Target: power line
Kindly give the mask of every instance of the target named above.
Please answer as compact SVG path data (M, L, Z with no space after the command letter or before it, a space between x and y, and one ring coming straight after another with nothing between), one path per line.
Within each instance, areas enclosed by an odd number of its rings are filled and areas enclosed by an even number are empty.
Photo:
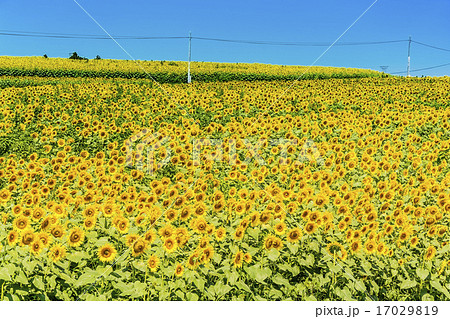
M248 44L265 45L275 45L298 46L325 46L329 47L330 43L320 42L288 42L266 41L258 41L240 40L236 40L216 38L196 37L192 37L193 39L202 40L223 42L242 43ZM389 41L364 42L346 42L336 43L335 45L345 46L348 45L371 45L392 43L396 43L408 41L409 40L393 40Z
M412 42L413 42L420 45L432 48L439 50L450 52L450 49L446 49L444 48L438 47L424 43L412 40Z
M0 35L13 36L27 37L44 38L48 38L71 39L78 39L101 40L111 40L111 38L104 36L80 35L73 35L51 34L34 34L16 33L12 33L0 32ZM118 39L127 40L125 39L134 40L140 40L167 39L187 39L188 37L164 36L151 37L145 36L140 37L138 36L118 36L114 39Z
M0 35L11 36L47 38L76 39L110 40L109 37L99 35L79 34L51 33L44 32L22 31L0 30ZM262 41L242 40L218 38L200 37L191 37L191 39L210 41L236 43L262 45L302 46L329 46L331 43L321 42L290 42L268 41ZM190 39L186 36L133 36L126 35L122 36L112 36L116 39L137 40L166 39ZM373 45L405 42L409 40L391 40L387 41L357 42L345 42L337 43L334 45L342 46L365 45Z
M9 36L31 37L46 38L77 39L110 40L110 37L101 35L70 33L60 33L46 32L26 31L0 30L0 35ZM191 39L210 41L235 43L261 45L301 46L329 46L329 43L323 42L290 42L268 41L243 40L205 37L192 37ZM144 40L189 39L189 36L146 36L124 35L112 36L116 39L131 40ZM373 45L409 42L409 39L403 39L401 40L373 41L351 42L343 42L337 43L334 45L341 46ZM450 49L442 48L429 44L413 40L410 41L414 43L439 50L450 52Z
M437 65L435 66L429 67L418 69L410 70L410 72L415 72L427 70L438 68L450 65L450 63L446 63L446 64ZM407 71L401 71L397 72L390 72L390 74L400 74L407 73Z
M10 36L31 37L63 38L74 39L91 39L98 40L109 39L111 38L101 35L70 33L62 33L44 32L28 31L0 30L0 35ZM265 45L309 46L329 46L329 43L323 42L290 42L268 41L241 40L220 38L200 37L192 37L191 39L203 40L208 41L227 42L248 44ZM117 39L141 40L162 39L189 39L189 36L148 36L122 35L112 36ZM409 39L404 39L402 40L374 41L358 42L342 42L335 44L341 46L364 45L372 45L396 43L409 42ZM424 46L448 52L450 52L450 49L439 47L429 44L413 40L411 42Z
M104 35L91 35L72 33L61 33L45 32L27 31L23 31L5 30L0 30L0 32L13 33L20 33L35 34L54 35L58 35L77 36L88 36L101 37Z

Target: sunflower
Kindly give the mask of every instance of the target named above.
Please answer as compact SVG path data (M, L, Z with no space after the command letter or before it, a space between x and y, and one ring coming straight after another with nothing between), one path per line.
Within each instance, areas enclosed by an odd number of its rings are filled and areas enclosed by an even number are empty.
M185 228L177 228L175 232L175 239L176 237L178 247L183 247L188 241L190 237L188 230Z
M312 222L316 222L321 216L320 217L320 212L315 211L309 214L309 220Z
M238 215L240 215L244 213L245 211L245 203L243 202L238 202L235 207L235 210Z
M245 232L244 228L239 226L236 230L233 236L234 239L237 240L242 240L242 239L244 236Z
M107 217L111 217L114 214L115 210L116 209L114 204L109 202L105 204L104 203L103 210L103 215Z
M432 237L436 235L437 232L437 228L435 226L431 226L427 233L427 235L428 237Z
M281 239L277 237L273 236L272 247L278 250L282 249L283 245L283 243Z
M7 238L8 243L10 246L14 246L18 241L19 240L19 236L17 232L13 230L8 233Z
M206 230L208 225L206 221L201 217L200 217L195 220L194 221L194 229L196 232L201 234L206 232Z
M361 243L358 241L354 241L356 242L352 242L352 244L350 246L350 250L352 253L356 253L360 250L361 246Z
M346 222L342 220L342 222L341 220L338 224L338 228L340 231L344 231L346 229L347 225L347 223Z
M68 237L68 245L72 247L78 247L83 243L85 236L85 232L78 228L75 228L71 230Z
M50 228L51 224L52 226L53 221L51 217L47 217L42 221L41 226L41 230L45 231Z
M144 235L144 240L147 241L147 244L151 244L155 239L156 238L156 234L151 229L147 231Z
M226 202L223 200L222 200L218 202L215 202L213 206L213 210L216 212L220 212L226 205Z
M176 239L170 237L166 239L165 238L164 244L163 246L165 250L169 253L174 252L177 248L177 243Z
M110 244L106 244L98 248L98 250L97 255L100 261L105 262L110 262L115 259L117 252L114 246Z
M250 221L252 226L254 227L258 226L259 222L260 222L259 217L260 219L260 215L259 212L255 212L250 215Z
M33 210L32 217L33 220L36 221L40 220L44 215L45 213L43 209L38 207Z
M361 237L361 232L358 230L356 230L353 232L352 241L359 241Z
M52 239L49 235L50 234L44 233L40 233L37 235L37 239L42 243L44 247L46 247L51 243Z
M274 230L277 235L281 235L285 233L286 229L286 224L283 222L281 222L279 223L274 226Z
M264 241L264 247L266 250L270 250L273 246L273 236L270 235L266 237Z
M87 208L82 212L82 215L87 218L88 217L92 217L96 216L96 211L94 207L92 206Z
M369 231L369 227L366 225L364 225L361 229L361 231L360 229L362 235L364 235Z
M168 222L172 222L172 221L176 220L176 219L178 216L178 212L174 209L170 209L166 211L165 216L165 217Z
M204 236L200 239L198 247L203 249L204 248L208 245L209 245L210 240L209 236Z
M147 245L146 241L140 238L133 243L132 248L132 255L133 257L137 257L143 254L145 251L147 247Z
M272 217L272 214L271 213L266 211L266 212L261 213L259 219L260 222L264 224L269 222Z
M238 251L234 257L233 262L233 266L236 268L241 268L244 260L244 253L242 251Z
M417 236L413 236L415 237L412 237L410 241L410 245L413 247L416 247L419 241Z
M125 218L121 218L117 223L116 226L119 232L123 234L128 233L129 229L129 220Z
M333 215L329 212L325 212L322 216L322 220L324 224L331 223L333 219Z
M56 225L56 226L52 228L51 233L53 236L53 237L57 238L61 238L64 234L64 230L62 226L60 225Z
M11 196L11 192L7 189L4 189L0 191L0 201L4 203L8 202L10 200Z
M48 256L52 262L56 262L66 257L66 249L65 247L60 245L61 244L57 244L51 248L48 253Z
M382 242L380 242L380 244L379 242L377 246L376 250L377 248L377 253L381 255L384 254L386 247L384 243Z
M94 217L87 217L89 218L85 218L83 222L83 226L86 230L90 230L94 228L95 228L96 222L96 218Z
M31 253L36 256L38 256L42 251L44 247L41 241L37 240L35 240L30 246Z
M377 213L375 212L371 212L367 215L366 220L367 222L371 222L377 219Z
M180 217L181 221L186 221L190 216L193 209L192 206L186 206L181 209Z
M195 252L188 258L187 265L187 267L191 269L195 269L199 263L198 260L199 255L197 254L199 253Z
M441 226L438 228L437 235L440 237L444 236L448 229L448 227L446 226Z
M21 238L21 245L23 246L30 245L35 239L35 235L33 231L31 230L27 230L23 232Z
M436 252L436 248L433 246L429 246L426 251L424 257L425 260L429 260L433 259L434 255L435 257Z
M365 251L369 254L371 254L375 252L376 250L376 246L377 248L376 242L375 242L371 240L370 239L367 243L366 241L365 247Z
M250 253L245 253L243 257L243 260L247 263L251 263L252 259L252 255L251 257Z
M387 235L393 234L391 233L394 231L394 227L391 225L387 225L385 229L386 236Z
M409 235L407 231L403 231L401 232L400 232L399 236L399 240L402 242L407 240L409 236Z
M319 207L319 208L324 206L328 202L327 197L323 196L325 195L319 194L315 199L315 201L314 201L317 207Z
M158 257L154 255L151 255L147 261L147 266L150 270L152 272L156 272L159 266L160 261Z
M23 210L22 206L18 204L16 205L12 208L13 215L17 216L21 214Z
M216 230L216 237L218 241L222 241L225 237L226 235L226 231L224 227L221 227Z
M209 245L205 247L202 253L202 257L204 257L204 262L207 263L211 260L214 254L214 250L212 246Z
M180 277L183 275L184 269L183 265L179 264L175 267L175 276Z
M62 139L60 139L57 141L57 145L61 148L64 147L65 143L66 142Z
M174 232L174 227L169 223L167 223L164 227L160 228L159 233L159 235L163 238L168 238L172 236Z
M125 244L128 248L132 248L131 247L135 241L139 238L139 235L135 234L128 234L125 238Z
M434 224L436 221L434 217L428 217L426 220L426 226L430 226Z
M14 220L14 228L19 230L23 230L27 228L29 225L29 221L27 217L25 217L21 216L23 217L19 217Z
M308 222L305 226L305 229L304 229L306 233L310 235L314 233L317 230L318 226L316 223L312 222Z
M247 229L248 226L250 222L250 220L246 218L244 219L240 222L239 226L243 228L244 230Z
M57 216L62 217L67 215L66 206L61 204L56 204L51 208L52 210Z
M302 212L301 216L304 220L308 220L309 218L309 216L311 212L310 210L306 210Z
M302 235L301 230L299 228L295 228L293 229L292 229L288 232L287 237L288 242L293 243L295 243L299 241Z

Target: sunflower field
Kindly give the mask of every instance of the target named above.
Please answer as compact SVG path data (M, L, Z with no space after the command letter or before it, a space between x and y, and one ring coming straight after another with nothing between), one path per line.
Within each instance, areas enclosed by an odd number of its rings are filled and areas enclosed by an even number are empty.
M52 72L50 77L0 75L0 300L450 300L450 191L450 171L447 165L450 147L450 78L415 78L368 76L350 76L341 78L263 81L216 81L156 84L152 79L55 76ZM15 63L25 70L35 70L34 64L19 59ZM255 66L251 74L266 74L267 66Z
M16 57L0 56L0 76L11 76L68 77L101 78L153 79L161 83L186 83L188 62L178 61L122 61L105 59L97 60L75 60L60 58L28 57ZM293 66L258 64L237 63L192 62L192 80L198 82L224 82L236 80L251 81L266 81L306 79L351 78L382 77L387 77L388 75L376 71L350 68Z

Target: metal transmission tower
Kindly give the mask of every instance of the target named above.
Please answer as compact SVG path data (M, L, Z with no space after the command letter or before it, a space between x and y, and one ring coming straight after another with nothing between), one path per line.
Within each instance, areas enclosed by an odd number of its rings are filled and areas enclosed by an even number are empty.
M383 72L387 72L385 71L387 70L389 66L380 66L380 67Z
M187 83L191 83L190 65L191 59L191 41L192 39L191 32L189 32L189 43L188 60L188 68Z

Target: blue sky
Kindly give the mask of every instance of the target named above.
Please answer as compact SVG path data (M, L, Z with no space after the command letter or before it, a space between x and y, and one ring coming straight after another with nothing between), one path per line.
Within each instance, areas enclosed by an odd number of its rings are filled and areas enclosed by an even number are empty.
M157 1L77 0L111 35L170 36L187 36L190 30L193 36L246 40L298 42L333 42L375 0L327 0L307 1L261 0L221 1L205 0L175 1L171 0ZM450 49L450 0L380 0L339 40L345 42L378 41L407 39L410 34L414 40ZM73 0L0 0L0 30L90 34L102 35L103 31L81 10ZM225 43L193 40L192 57L193 61L250 62L297 65L310 65L327 47L264 46L258 45ZM0 55L23 56L47 55L51 57L68 57L70 52L77 51L79 55L93 58L98 54L103 58L130 59L112 40L56 39L6 36L0 35ZM379 70L381 65L389 66L388 72L405 71L407 62L407 42L389 44L342 47L332 47L315 65L367 68ZM187 60L187 39L174 40L119 40L120 44L136 59L149 60ZM416 69L450 63L450 52L440 51L413 43L411 49L411 68ZM450 66L414 73L412 75L450 75Z

